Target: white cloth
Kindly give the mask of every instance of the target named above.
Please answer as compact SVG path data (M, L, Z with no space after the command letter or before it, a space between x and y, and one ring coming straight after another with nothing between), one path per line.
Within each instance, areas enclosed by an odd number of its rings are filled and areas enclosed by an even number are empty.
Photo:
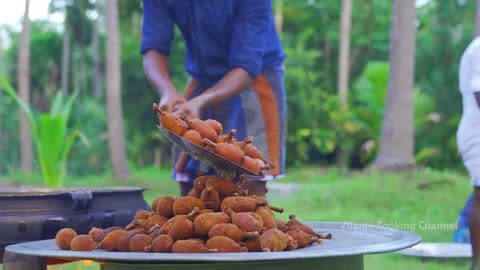
M457 144L462 158L471 178L472 185L480 187L480 109L474 97L474 92L480 92L480 38L475 38L469 45L462 56L460 63L459 74L459 87L462 94L463 112L462 118L457 131Z
M480 37L477 37L471 42L465 50L463 54L460 62L459 73L459 87L462 94L471 94L475 92L480 91Z
M476 113L471 113L463 114L457 133L457 141L458 147L462 157L464 164L468 171L471 178L472 185L480 187L480 110Z

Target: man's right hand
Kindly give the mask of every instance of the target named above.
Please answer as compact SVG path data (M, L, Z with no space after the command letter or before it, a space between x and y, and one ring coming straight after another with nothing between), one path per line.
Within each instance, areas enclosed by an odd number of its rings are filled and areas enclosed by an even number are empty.
M171 113L175 111L182 105L186 102L186 101L185 97L180 94L177 90L173 90L166 92L161 98L159 104L160 109L161 109L169 113Z
M161 97L159 104L160 109L171 113L180 107L186 100L176 89L171 81L168 70L168 56L154 50L149 50L144 54L143 63L144 69L146 75L153 87L157 90Z

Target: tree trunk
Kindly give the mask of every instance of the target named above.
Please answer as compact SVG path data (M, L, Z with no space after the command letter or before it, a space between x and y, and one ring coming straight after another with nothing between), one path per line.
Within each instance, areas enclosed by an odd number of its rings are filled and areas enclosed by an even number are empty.
M371 37L371 35L374 30L375 18L373 9L374 9L373 5L372 0L366 0L360 4L368 7L365 18L363 24L361 35ZM351 48L351 56L349 60L350 61L349 65L351 70L355 69L358 60L361 59L369 58L371 53L372 48L372 44L368 43L356 48L355 49Z
M348 91L349 73L350 67L349 63L350 45L351 20L352 0L342 0L341 16L340 33L340 38L338 62L337 84L338 94L342 112L346 109L347 104L348 106ZM347 168L348 148L347 150L346 144L340 144L340 146L337 150L337 163L340 169L343 170Z
M93 73L94 77L93 84L93 96L97 98L101 98L102 96L102 83L101 70L100 66L101 64L100 60L99 43L99 35L97 22L95 19L92 23L92 47L93 55L92 53L93 59Z
M378 169L398 170L411 168L414 164L414 155L413 157L414 145L413 104L414 70L415 50L415 37L416 33L415 20L416 13L415 0L394 0L392 16L392 23L390 37L390 67L388 88L388 92L386 100L379 151L374 164Z
M475 37L476 37L480 36L480 0L477 0L476 3L476 8L475 25Z
M81 59L80 61L81 55L80 56L81 52L82 49L80 45L74 42L71 47L71 59L70 59L72 67L75 67L75 72L70 73L72 76L68 78L71 84L71 88L75 91L77 89L81 91L81 87L80 82L81 78L80 65Z
M22 30L18 54L18 61L17 65L18 69L17 77L19 97L27 104L29 104L30 73L29 65L30 53L30 31L29 8L30 0L25 0L25 10L22 25ZM25 173L31 173L32 169L33 150L32 145L32 141L29 124L25 114L22 109L19 109L20 113L20 141L21 163L21 170Z
M0 122L0 153L4 153L4 146L3 148L4 143L3 129L4 128L1 121ZM3 41L1 35L0 37L0 59L4 59L4 52L2 48L3 48ZM3 96L3 91L0 91L0 105L1 107L3 104L2 105ZM4 69L5 68L4 65L0 65L0 73L5 74ZM0 107L0 119L3 117L4 113L4 109L3 109ZM3 165L0 164L0 176L3 172ZM0 30L2 30L2 27L0 27ZM1 158L0 160L1 162Z
M323 64L323 76L327 78L330 76L331 66L331 57L332 45L329 39L324 39L323 44L323 51L324 57L323 56L324 61ZM328 12L323 12L320 14L322 21L323 25L327 25L330 19L329 16Z
M128 178L130 174L128 167L126 155L126 151L123 128L121 93L121 77L120 40L118 14L118 4L117 0L106 0L106 32L106 56L107 60L106 71L106 100L108 119L108 145L110 158L114 175L121 178Z
M341 18L340 37L340 46L338 62L339 68L338 72L337 85L341 105L346 105L348 102L348 93L349 71L350 68L349 63L350 43L351 21L352 0L342 0Z
M65 97L68 93L69 75L70 51L70 33L67 27L66 23L64 23L64 31L62 49L62 57L61 78L61 90Z
M5 53L4 54L3 44L3 40L1 35L0 38L0 59L5 59L3 58ZM6 67L4 66L6 65L0 65L0 71L2 74L6 74L4 72ZM1 27L0 25L0 31L4 30L3 29L2 25Z
M89 86L88 87L87 75L86 75L89 70L90 72L90 68L87 69L86 59L87 55L86 51L82 48L79 48L78 53L79 51L79 62L78 66L79 82L79 87L80 91L85 91L87 90Z
M154 166L160 168L162 164L162 160L163 160L162 158L161 147L159 147L157 146L154 151Z
M280 33L282 32L283 24L283 4L282 0L276 0L275 3L275 23L278 33Z

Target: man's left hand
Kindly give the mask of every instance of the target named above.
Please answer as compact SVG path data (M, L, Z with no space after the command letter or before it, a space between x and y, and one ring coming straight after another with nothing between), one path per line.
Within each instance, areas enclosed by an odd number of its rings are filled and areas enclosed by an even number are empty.
M201 113L205 104L204 100L201 95L200 96L193 98L193 99L186 102L180 106L176 112L176 113L185 115L188 119L200 118Z

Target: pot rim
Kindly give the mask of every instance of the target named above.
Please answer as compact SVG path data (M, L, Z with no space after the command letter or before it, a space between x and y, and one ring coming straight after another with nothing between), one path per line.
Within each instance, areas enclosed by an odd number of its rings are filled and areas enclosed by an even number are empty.
M147 188L139 187L123 187L119 186L117 187L93 187L63 188L55 188L33 187L14 187L0 188L0 198L11 197L36 197L56 195L67 194L74 192L90 192L94 194L110 193L114 192L117 193L128 192L143 191Z

